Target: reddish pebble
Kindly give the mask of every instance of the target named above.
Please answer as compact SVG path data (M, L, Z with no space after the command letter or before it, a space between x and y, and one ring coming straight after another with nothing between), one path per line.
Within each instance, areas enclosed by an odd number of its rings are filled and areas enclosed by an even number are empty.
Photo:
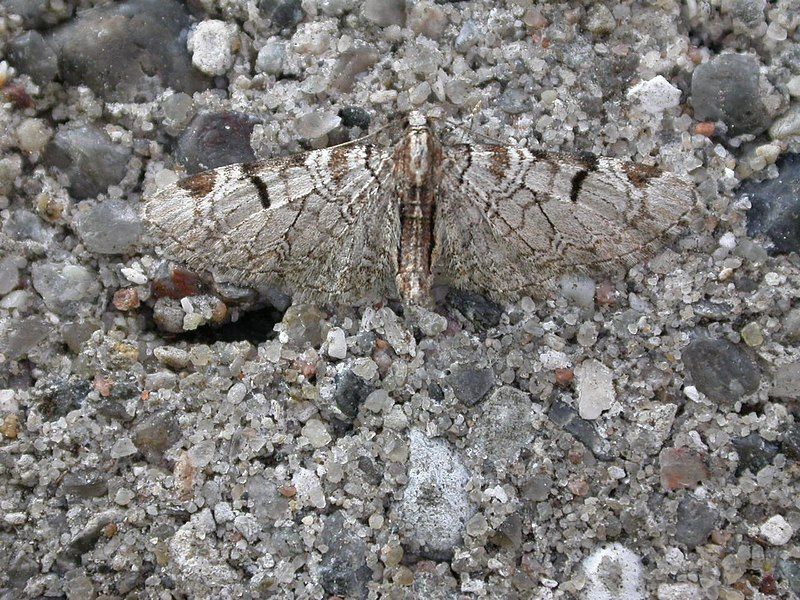
M567 487L574 495L583 497L588 495L589 491L589 485L585 480L581 479L573 479L568 482Z
M582 462L584 454L581 450L575 449L571 449L567 455L568 460L573 464L578 464Z
M115 536L118 531L118 526L114 522L106 524L103 529L103 533L106 538L111 538Z
M562 386L568 386L573 383L574 377L574 373L573 369L569 368L559 368L555 370L555 380L557 385Z
M777 583L774 577L770 572L763 577L761 582L759 586L759 591L765 594L770 595L778 595L778 590Z
M667 448L660 453L659 458L661 471L660 475L662 487L667 491L673 491L681 489L694 488L709 475L702 456L687 447Z
M93 383L94 390L98 392L101 396L106 397L110 395L113 385L112 381L106 378L96 377Z
M611 306L617 303L617 291L611 282L603 281L596 287L596 303L602 306Z
M153 281L151 287L155 298L167 297L174 299L180 299L184 297L198 295L204 292L204 287L199 277L194 273L190 271L178 268L172 268L167 276L158 278Z
M291 498L295 496L297 491L293 485L284 485L278 488L278 492L283 496L287 498Z
M694 130L695 134L707 137L712 137L715 132L715 126L713 122L700 122L695 125Z
M114 293L112 301L113 306L118 310L123 311L128 311L140 307L140 302L137 291L133 288L119 289Z
M33 100L27 92L22 84L16 83L8 84L1 89L6 99L12 103L15 108L20 110L30 108L34 106Z

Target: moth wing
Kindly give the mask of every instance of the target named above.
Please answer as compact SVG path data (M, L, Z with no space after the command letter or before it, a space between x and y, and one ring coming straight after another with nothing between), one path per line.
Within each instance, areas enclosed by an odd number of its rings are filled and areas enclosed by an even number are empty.
M362 299L370 295L394 294L399 228L389 152L371 145L353 145L313 151L285 158L230 165L199 173L160 190L143 204L143 216L148 230L167 256L195 270L212 272L216 280L252 287L280 285L302 300Z
M434 250L432 259L434 275L460 288L480 291L499 300L515 300L522 296L543 297L564 274L583 273L594 275L612 273L644 260L680 229L681 221L696 203L693 185L674 174L613 159L542 152L499 146L451 146L443 149L443 174L437 206Z

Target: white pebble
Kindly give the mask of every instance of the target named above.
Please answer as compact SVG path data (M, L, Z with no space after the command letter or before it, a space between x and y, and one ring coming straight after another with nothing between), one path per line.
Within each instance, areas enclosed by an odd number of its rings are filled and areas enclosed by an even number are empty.
M238 382L229 389L227 393L227 401L232 403L237 404L242 401L245 397L247 393L247 388L244 383Z
M238 30L236 25L218 20L207 20L199 23L189 36L187 43L187 48L192 54L192 63L199 70L209 75L223 75L232 67L234 60L233 52L235 44L238 40Z
M762 524L759 529L759 533L771 544L777 546L781 546L788 543L794 533L792 526L787 522L783 516L779 515L775 515Z
M332 439L325 426L319 419L310 419L303 427L301 431L302 435L307 438L314 448L321 448L329 444Z
M128 436L118 439L117 441L110 450L110 456L113 458L121 458L132 455L137 452L137 448Z
M575 376L578 398L579 414L583 419L591 420L599 418L603 411L608 410L612 405L616 398L613 382L613 372L604 365L595 359L590 359L583 362L575 368Z
M639 556L618 543L614 543L595 551L583 561L583 570L586 576L587 584L581 597L592 600L644 600L645 596L642 564Z
M340 328L332 328L328 333L326 338L327 344L327 353L331 358L340 359L344 359L347 354L347 348L345 332Z
M736 239L735 235L731 232L726 232L719 240L719 245L724 248L728 250L733 250L736 246Z
M662 76L659 75L652 79L640 82L631 88L627 93L628 97L638 100L645 111L652 113L662 112L670 108L680 105L681 91L673 86Z
M148 279L146 275L140 271L133 268L125 267L121 269L122 276L128 281L134 284L139 285L143 285L147 283Z

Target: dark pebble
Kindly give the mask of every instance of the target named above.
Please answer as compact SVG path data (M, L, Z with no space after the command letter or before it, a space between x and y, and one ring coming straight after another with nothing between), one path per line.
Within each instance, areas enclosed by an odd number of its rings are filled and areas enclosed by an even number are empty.
M208 88L208 79L193 67L186 46L186 35L192 20L183 5L176 0L131 0L127 2L90 9L82 12L77 18L54 31L50 39L59 54L62 80L71 85L86 85L108 101L129 102L152 101L166 86L188 94Z
M6 565L4 569L8 586L13 589L21 590L31 578L39 573L39 566L38 561L23 551L19 551ZM10 598L20 597L12 593L7 597Z
M745 437L733 439L732 443L739 457L739 463L736 472L736 476L741 475L744 471L748 469L754 474L758 473L761 469L771 463L773 459L780 449L778 444L766 441L759 434L753 433Z
M70 472L66 474L62 480L60 488L63 493L83 498L94 498L104 496L108 490L106 475L99 471L92 469L85 469L75 472Z
M347 418L354 419L357 415L360 407L364 402L369 394L373 391L373 387L351 371L347 370L337 375L334 380L335 388L333 399L337 407Z
M180 426L175 416L166 412L159 412L148 416L133 425L132 441L148 462L156 464L163 462L163 455L180 437L181 431Z
M320 537L322 543L330 549L323 555L318 572L320 581L327 594L336 595L349 598L366 598L368 593L367 584L371 579L373 573L366 563L366 547L364 541L357 537L351 526L347 524L341 512L337 511L332 515L323 518L324 529Z
M11 323L4 337L3 344L4 347L3 352L8 359L15 360L23 358L41 342L47 338L52 330L52 326L46 322L37 317L28 317Z
M38 401L38 411L47 419L57 419L82 406L92 388L89 382L74 377L70 379L58 378L50 380L38 380L35 395Z
M779 561L778 568L778 572L782 581L786 582L789 589L794 593L796 597L800 597L800 562L793 560L782 560Z
M446 299L450 306L458 311L469 321L478 327L485 329L497 326L500 322L503 311L502 307L498 304L478 294L461 290L451 289L448 293Z
M495 384L495 375L493 370L487 367L483 368L479 368L466 364L459 363L452 366L444 382L451 387L456 398L468 406L473 406L482 400Z
M612 459L609 442L601 436L590 422L580 417L577 411L565 403L559 400L555 400L547 413L551 421L562 428L586 446L598 460L608 461Z
M60 127L45 150L44 163L49 166L58 168L68 176L70 182L69 189L72 196L78 199L90 198L106 192L109 186L118 184L126 173L128 161L131 155L130 149L114 143L103 129L94 125L79 125Z
M20 72L29 75L36 84L43 85L52 82L58 74L58 57L55 50L45 38L38 31L30 31L10 41L8 48L8 57L10 64Z
M683 351L683 362L696 388L714 402L730 405L743 397L756 391L759 387L761 376L760 370L755 361L746 350L726 340L720 339L699 338L690 343Z
M788 154L777 163L779 175L776 179L769 179L759 182L746 182L739 191L748 197L752 206L747 212L747 232L750 237L764 236L773 243L767 249L772 254L782 254L800 251L800 154Z
M694 70L691 83L691 94L695 120L700 121L723 121L728 127L728 133L732 136L744 134L758 134L764 131L771 122L761 98L759 87L759 63L753 56L738 54L722 54L707 62L700 65Z
M795 461L800 461L800 423L794 423L783 433L781 445L781 452L788 458Z
M370 114L362 108L355 106L348 106L341 109L338 114L342 121L342 125L348 128L353 127L357 127L366 132L369 128L371 120Z
M705 543L715 526L719 517L719 512L705 500L688 494L679 504L677 510L677 522L674 537L676 542L686 545L690 550Z
M250 136L259 119L253 116L230 111L222 112L202 112L195 117L179 139L176 148L176 157L189 174L234 163L255 161L255 156L250 145Z
M303 21L305 15L301 4L301 0L261 0L258 5L260 14L265 18L270 19L275 27L282 29L293 27Z

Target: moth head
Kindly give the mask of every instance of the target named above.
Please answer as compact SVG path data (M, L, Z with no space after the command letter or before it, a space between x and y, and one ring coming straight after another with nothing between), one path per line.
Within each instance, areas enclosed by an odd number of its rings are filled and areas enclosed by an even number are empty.
M427 117L422 113L418 111L413 111L409 113L407 120L407 126L410 128L427 127L428 123Z

